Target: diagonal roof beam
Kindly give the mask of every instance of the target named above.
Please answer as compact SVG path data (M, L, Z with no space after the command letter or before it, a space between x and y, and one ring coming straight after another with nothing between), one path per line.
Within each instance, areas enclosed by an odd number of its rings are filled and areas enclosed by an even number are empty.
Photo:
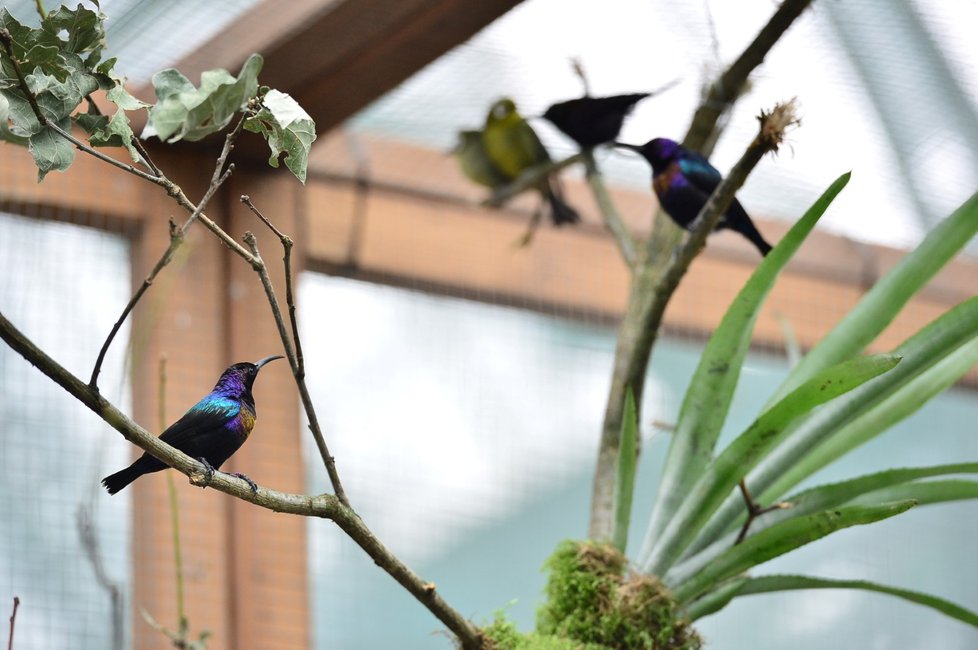
M235 74L250 53L259 52L266 58L259 82L292 95L314 119L320 134L336 126L441 55L466 40L521 1L517 0L396 0L306 0L302 2L263 1L216 36L212 40L174 66L194 81L204 69L223 67ZM254 155L266 156L265 151L255 148ZM152 89L144 89L142 93L152 96Z

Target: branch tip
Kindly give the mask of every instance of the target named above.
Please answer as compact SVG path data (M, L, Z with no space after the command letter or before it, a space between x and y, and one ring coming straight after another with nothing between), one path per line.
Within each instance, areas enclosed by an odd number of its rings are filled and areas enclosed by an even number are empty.
M777 152L779 147L783 142L786 134L789 129L800 125L801 121L798 111L797 96L787 101L776 104L774 108L769 111L762 110L757 118L760 123L758 138L765 150L771 152Z

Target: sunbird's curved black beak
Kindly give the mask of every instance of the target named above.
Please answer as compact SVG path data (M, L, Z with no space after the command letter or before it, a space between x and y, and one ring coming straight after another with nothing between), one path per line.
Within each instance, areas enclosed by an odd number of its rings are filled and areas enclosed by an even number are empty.
M612 143L613 147L618 148L625 149L641 153L642 147L640 146L616 141Z
M278 355L272 355L274 356L269 356L259 360L254 364L256 367L256 372L262 368L266 364L272 361L279 359L283 359L285 357Z

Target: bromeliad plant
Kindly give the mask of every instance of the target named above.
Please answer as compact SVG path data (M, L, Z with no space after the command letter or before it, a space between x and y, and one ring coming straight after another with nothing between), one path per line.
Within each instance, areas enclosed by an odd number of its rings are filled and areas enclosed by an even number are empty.
M487 630L502 648L565 647L675 649L697 649L702 643L687 623L720 610L736 597L777 591L830 588L860 589L892 595L936 610L978 628L978 614L939 597L857 579L843 580L800 575L749 575L752 568L844 528L881 521L917 506L978 497L978 481L946 477L978 473L978 462L894 469L791 493L793 488L822 468L888 429L956 382L978 362L978 296L961 302L888 353L861 355L907 303L978 232L978 193L938 226L866 294L860 303L793 368L752 423L723 450L716 449L762 304L781 271L849 179L848 173L836 180L761 263L733 301L702 354L680 410L642 546L630 562L625 559L636 467L637 408L631 391L626 392L613 492L612 529L607 542L563 542L546 566L550 576L536 634L517 638L510 625L500 618ZM635 590L647 595L643 610L635 611Z
M736 596L787 589L838 587L877 590L932 607L976 627L978 616L939 598L861 581L837 581L801 576L747 577L745 571L840 529L887 519L918 505L978 497L978 481L922 479L978 472L978 463L895 469L791 494L791 489L823 467L886 430L951 385L978 362L978 296L957 305L886 354L859 356L906 304L978 231L978 194L949 217L864 297L857 307L802 359L751 425L722 451L715 451L760 307L778 274L849 179L848 173L835 182L764 260L735 299L707 345L683 402L645 538L635 559L642 572L659 576L693 619L717 611ZM616 529L627 527L630 513L618 511ZM764 512L751 495L777 506ZM634 474L618 479L621 486L634 481Z

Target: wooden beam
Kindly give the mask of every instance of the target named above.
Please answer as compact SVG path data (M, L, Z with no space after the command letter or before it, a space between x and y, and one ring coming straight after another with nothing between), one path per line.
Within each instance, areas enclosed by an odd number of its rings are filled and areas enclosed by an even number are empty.
M222 66L235 74L251 52L262 53L266 61L260 76L261 83L291 94L314 119L321 134L334 127L450 49L463 42L517 4L521 0L486 0L479 2L452 0L323 0L286 3L265 0L215 36L210 41L174 66L195 82L203 70ZM235 154L259 160L267 157L264 146L242 138ZM141 89L140 96L153 96L151 89Z

